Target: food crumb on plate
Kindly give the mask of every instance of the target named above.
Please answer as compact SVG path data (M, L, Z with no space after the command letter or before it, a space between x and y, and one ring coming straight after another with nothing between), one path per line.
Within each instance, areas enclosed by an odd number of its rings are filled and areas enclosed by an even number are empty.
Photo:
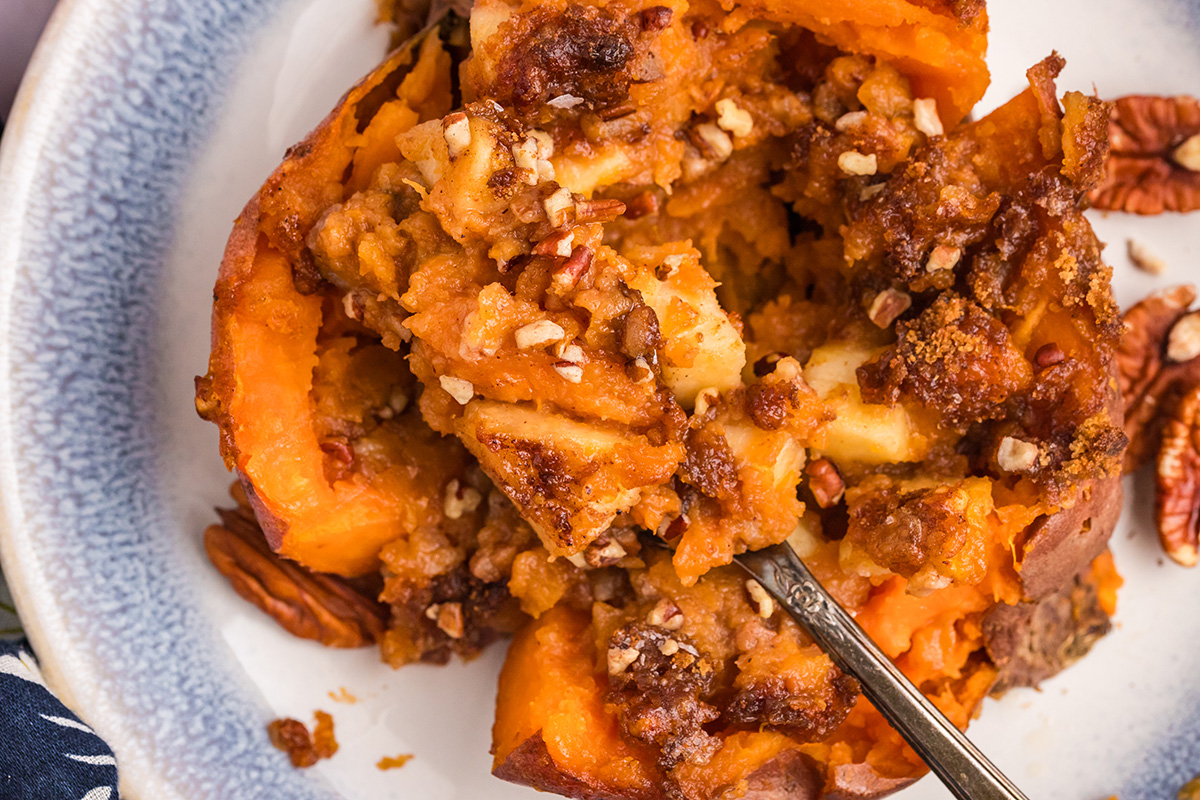
M393 757L387 756L380 759L375 766L380 770L384 770L397 769L405 766L414 756L410 754L401 754Z
M1166 270L1167 266L1164 260L1153 253L1143 244L1133 239L1127 239L1127 253L1130 260L1137 269L1152 275L1162 275Z
M335 702L350 704L354 704L358 702L358 698L347 690L343 685L335 692L331 691L326 694Z

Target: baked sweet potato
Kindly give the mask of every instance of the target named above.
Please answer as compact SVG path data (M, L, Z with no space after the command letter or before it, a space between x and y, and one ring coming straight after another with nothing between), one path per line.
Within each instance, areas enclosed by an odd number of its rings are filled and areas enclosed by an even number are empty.
M304 142L297 146L238 221L223 268L214 315L214 348L210 374L199 386L202 412L220 424L226 461L243 475L273 546L312 568L356 575L372 568L381 543L430 519L407 518L394 500L430 488L408 486L396 476L365 481L352 470L340 481L321 480L330 449L345 456L345 444L310 435L304 393L313 357L308 343L321 326L320 297L334 294L325 288L310 295L322 278L339 289L344 307L388 348L400 350L414 332L418 338L415 368L426 384L452 371L454 379L490 388L503 401L539 399L553 385L567 386L550 400L576 414L614 420L615 405L577 407L620 376L585 366L586 392L564 384L551 359L528 375L535 389L519 390L521 370L508 370L518 382L504 389L458 356L461 332L453 315L467 313L433 294L426 304L416 292L438 280L432 272L414 286L400 309L401 287L384 274L407 240L403 226L379 230L380 201L356 199L386 165L400 162L403 133L414 159L428 170L435 155L417 153L427 140L404 132L450 110L452 79L445 30L424 36L415 68L416 48L402 49L347 95L337 110ZM712 79L730 85L725 102L740 103L768 123L738 147L803 122L806 113L790 90L804 87L812 68L795 62L795 87L737 88L737 71L753 74L743 61L771 62L770 42L753 26L704 5L606 7L601 13L581 5L546 3L531 12L488 2L474 8L466 95L511 101L519 118L553 98L534 93L579 91L582 105L558 105L564 119L611 117L614 104L633 104L621 110L622 125L651 125L654 135L605 155L562 147L551 162L563 184L583 194L650 174L663 186L695 168L695 147L680 145L676 133L700 107L691 99L667 109L661 99L689 97L696 59L740 59L718 67ZM943 96L943 116L952 121L983 91L983 12L959 18L947 10L891 1L855 14L769 3L755 15L786 31L798 12L829 23L818 33L833 45L880 54L914 75L939 75L938 86L953 87L954 100ZM684 286L652 299L656 281L627 277L649 301L666 342L660 374L686 408L701 388L734 386L743 362L725 356L743 345L705 289L689 301ZM624 485L605 503L571 506L555 520L522 507L552 552L576 553L640 497L634 485ZM547 81L547 54L575 39L611 44L614 63L578 63ZM500 478L520 465L475 448L489 474L516 499L520 485ZM440 221L452 230L480 212L469 204L449 207ZM455 426L431 409L438 398L428 398L424 415L444 434ZM519 99L500 77L515 71L525 73ZM671 471L675 457L624 469ZM660 411L634 408L617 416L646 422ZM620 378L612 387L613 399L637 393ZM682 298L691 318L667 311ZM468 159L461 159L462 183L472 180ZM809 46L802 60L827 55ZM674 351L693 338L704 347ZM528 54L532 61L513 62L512 53Z
M218 283L211 373L198 383L198 407L221 427L223 453L242 478L271 547L313 569L355 575L381 570L392 619L380 642L392 665L467 655L521 626L502 675L494 733L497 776L575 797L878 797L913 781L925 768L824 653L727 564L736 553L787 540L895 662L961 727L989 691L1035 682L1077 658L1105 628L1113 586L1102 554L1119 506L1120 406L1110 380L1118 323L1098 243L1079 208L1104 159L1104 106L1075 92L1058 103L1055 57L1030 70L1030 89L977 123L950 129L983 91L984 10L974 4L873 0L852 4L752 1L730 12L717 2L478 2L466 30L444 22L369 76L279 169L239 219ZM643 546L650 534L666 541L670 554Z
M821 656L810 661L785 641L805 641L787 619L756 623L748 603L738 624L726 615L738 601L741 578L719 569L690 589L668 579L651 557L654 589L634 611L599 607L591 614L559 605L522 630L513 641L501 675L493 734L494 774L504 779L575 798L685 798L697 800L743 796L795 800L880 797L902 788L926 773L924 765L865 700L845 694L822 708L841 723L808 737L783 723L781 711L812 703L812 691L837 671ZM1111 561L1105 555L1094 569L1069 582L1065 589L1028 607L997 606L964 591L914 599L900 584L885 585L858 614L869 633L887 649L907 648L897 661L954 723L965 727L988 692L1035 684L1080 657L1107 628L1107 612L1097 596L1112 590ZM614 690L614 644L605 633L624 621L655 614L665 604L676 609L684 621L677 628L668 618L663 641L693 647L711 661L721 688L708 697L722 712L699 729L707 741L676 748L665 761L663 748L631 733L628 717L641 703L662 710L633 731L665 726L662 717L682 717L688 701L679 680L653 682L632 698ZM722 631L738 630L738 643L724 646L745 649L727 664L710 638ZM788 675L803 674L804 690L791 695L784 686ZM647 669L653 659L629 663L620 670ZM687 740L684 725L671 730L677 740ZM756 702L745 703L747 686L755 687ZM689 760L686 753L705 752L702 761ZM755 661L767 659L759 673ZM986 638L987 652L977 649Z
M850 223L823 239L852 265L851 274L814 258L802 274L812 286L803 302L808 315L825 313L829 328L790 340L786 326L757 325L751 316L750 341L784 330L770 367L785 363L789 355L808 363L804 375L837 416L811 444L833 467L844 497L827 486L802 483L821 511L805 514L790 542L883 650L955 723L964 727L988 692L1036 684L1084 653L1107 630L1113 579L1104 550L1119 511L1122 406L1112 387L1112 354L1118 336L1108 272L1078 203L1104 146L1099 102L1068 95L1065 112L1057 103L1052 78L1062 64L1052 57L1030 71L1031 89L981 120L914 151L866 201L843 188L839 203ZM670 786L666 795L706 800L737 795L752 786L761 796L779 796L785 786L798 797L874 797L895 790L923 774L924 766L864 700L852 705L821 688L836 684L836 670L820 655L802 671L780 653L801 652L806 639L790 632L790 619L754 634L752 618L729 616L712 596L732 597L735 581L718 566L687 587L677 577L692 577L685 532L669 579L652 554L645 572L632 569L633 597L616 610L606 602L587 613L556 609L518 637L502 676L494 741L497 775L581 797L656 797L657 786ZM777 191L801 207L827 189L820 135ZM655 646L663 636L713 662L711 682L692 681L677 662L667 668L649 645L631 650L629 631ZM871 293L907 303L885 320L880 304L863 309L875 331L838 305ZM796 710L820 696L831 727L796 725ZM599 770L593 742L637 769L616 773ZM572 691L591 711L561 714L553 699ZM546 683L546 676L587 675L570 688L551 682L546 696L523 695ZM713 632L737 632L731 654ZM690 530L707 501L691 499ZM679 610L679 621L668 625L659 604ZM640 690L631 697L622 688L634 672ZM721 496L696 482L706 498ZM752 591L739 602L753 610Z
M396 156L394 136L428 116L444 113L450 103L450 58L441 42L451 31L446 25L396 53L350 93L313 134L290 150L288 158L243 211L230 238L214 293L213 346L208 375L197 380L197 410L220 426L222 454L230 468L236 470L273 549L315 570L353 576L378 570L378 553L385 543L422 526L437 526L442 520L442 488L467 467L466 451L429 430L415 410L414 383L401 357L347 320L336 294L314 288L305 240L316 220L349 189L383 161ZM364 439L355 456L347 442Z
M611 655L596 650L606 644L605 634L619 621L641 617L664 623L669 636L685 641L734 630L752 642L763 634L748 633L755 612L747 602L740 622L715 616L710 596L721 593L734 605L740 577L711 572L690 591L664 575L659 565L655 588L639 606L619 612L599 606L592 614L559 605L517 635L501 676L494 733L495 774L504 779L579 798L734 797L749 787L751 796L770 798L882 797L922 776L926 768L866 702L860 699L835 732L814 743L759 721L747 730L726 707L716 730L711 722L706 728L721 744L704 764L681 763L663 771L658 748L638 748L639 740L620 735L622 710L610 690ZM1107 628L1114 582L1110 558L1104 554L1092 569L1038 603L1000 605L969 587L936 592L922 599L907 593L903 580L894 579L873 590L856 612L862 625L955 722L964 728L986 693L1035 684L1078 659ZM856 578L839 573L836 555L808 551L806 559L847 605L853 606ZM767 652L776 650L791 621L781 620L778 631L766 634ZM787 675L786 662L770 660L765 675ZM679 612L681 624L658 610L664 599ZM649 700L677 709L679 699L650 695ZM696 650L707 655L719 649L707 641ZM753 664L754 655L742 652L736 664ZM635 570L634 585L646 584Z

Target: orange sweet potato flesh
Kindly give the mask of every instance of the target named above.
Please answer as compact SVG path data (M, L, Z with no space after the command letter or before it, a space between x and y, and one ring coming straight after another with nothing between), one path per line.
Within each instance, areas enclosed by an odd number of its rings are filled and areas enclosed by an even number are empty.
M288 157L241 213L229 240L216 285L209 375L198 380L198 410L220 426L222 453L228 465L238 473L272 548L314 570L355 577L377 569L379 549L388 541L439 518L441 486L466 462L465 451L447 443L415 419L387 426L377 438L388 465L368 476L357 470L342 480L329 480L317 428L313 384L326 301L320 294L301 294L293 278L293 262L308 230L328 205L341 199L343 175L352 183L375 162L394 157L394 136L426 116L442 112L449 101L448 82L449 60L435 36L426 37L415 66L413 49L401 49L345 96L340 105L305 141L290 150ZM403 377L381 371L357 377L386 399L392 384ZM395 98L385 114L375 115L381 99Z
M664 781L651 753L637 750L620 735L617 718L604 707L604 679L594 674L595 652L588 637L589 621L587 615L558 606L521 632L513 642L501 676L493 734L494 773L497 777L574 798L595 799L659 800L667 797ZM864 764L827 765L783 734L767 731L728 731L713 759L703 766L680 766L676 771L675 789L688 800L708 800L725 797L747 797L765 800L816 800L821 797L867 798L889 793L914 780L920 769L909 762L901 762L909 774L889 777Z
M577 799L626 798L630 800L659 800L667 797L664 781L651 753L633 748L621 735L615 715L604 709L604 681L594 674L595 654L589 636L589 617L558 606L520 633L513 643L501 675L493 735L494 775L504 779ZM731 735L713 761L689 779L689 797L715 797L745 781L758 790L749 797L783 797L812 800L820 796L823 780L812 759L787 746L787 738L771 733L743 733Z
M957 124L982 96L989 83L989 73L985 63L988 21L983 3L922 3L905 0L872 0L850 3L837 0L751 0L739 4L735 14L749 16L764 15L811 30L822 40L847 51L873 55L891 64L908 77L915 97L932 97L937 100L940 115L947 126Z
M595 653L588 634L590 618L560 606L546 613L534 624L525 628L514 640L501 674L493 734L494 774L504 779L577 798L624 797L653 800L664 797L662 781L650 752L640 752L622 739L615 716L604 710L603 683L594 673Z
M924 775L927 768L869 702L861 698L832 736L808 743L770 728L743 729L717 722L720 747L703 763L682 763L666 772L655 761L656 755L623 734L617 715L605 699L610 678L598 671L594 635L599 622L583 611L557 606L526 627L513 641L500 678L493 735L494 775L506 780L576 798L620 798L654 800L670 796L698 800L747 796L767 800L830 800L880 797L893 793ZM957 726L965 728L986 695L1004 676L976 651L983 635L977 613L990 605L972 586L921 598L905 594L904 579L894 578L881 585L857 618L906 673ZM1101 594L1101 605L1113 582L1110 557L1105 553L1076 587ZM696 593L707 593L702 580Z

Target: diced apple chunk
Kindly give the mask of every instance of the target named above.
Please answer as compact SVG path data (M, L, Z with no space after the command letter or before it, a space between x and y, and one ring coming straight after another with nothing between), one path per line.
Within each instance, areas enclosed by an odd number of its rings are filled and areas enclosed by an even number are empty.
M715 293L716 284L700 264L696 250L680 252L678 246L654 250L658 256L649 266L643 266L631 281L631 287L639 291L644 301L657 315L664 343L662 371L664 380L683 407L691 409L700 390L711 387L724 392L741 385L741 373L746 361L746 345L740 333L720 305ZM642 253L636 260L644 264L651 253Z
M754 484L760 484L765 491L783 490L794 494L805 459L805 449L787 432L769 432L750 424L725 424L725 437L737 461L740 476L745 481L751 481L751 476L755 475Z
M633 506L646 490L669 481L684 455L682 444L653 445L646 437L573 420L563 415L523 405L477 400L470 403L458 424L459 435L485 471L511 499L554 556L576 554L608 528L615 516Z
M879 350L847 342L834 342L814 351L804 370L804 378L838 416L825 430L825 444L820 453L839 463L877 464L919 461L926 455L929 445L902 404L891 407L864 403L861 397L856 374L857 368L876 356Z
M420 170L428 191L427 207L436 214L445 231L456 240L463 241L471 234L480 234L489 230L496 215L503 212L507 202L498 198L488 185L489 178L499 169L511 166L513 156L499 143L500 130L496 123L478 116L467 116L465 122L467 134L462 134L461 150L452 158L446 136L447 120L432 120L418 125L401 135L397 141L403 155ZM460 129L464 122L455 122Z

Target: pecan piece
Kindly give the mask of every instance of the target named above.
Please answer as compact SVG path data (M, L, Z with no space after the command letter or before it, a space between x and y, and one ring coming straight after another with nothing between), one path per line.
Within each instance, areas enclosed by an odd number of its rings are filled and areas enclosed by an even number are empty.
M1200 208L1200 176L1194 156L1196 138L1200 131L1200 102L1191 97L1127 96L1117 100L1113 105L1109 121L1110 152L1106 162L1106 175L1100 185L1089 194L1092 204L1097 208L1149 215L1165 211L1186 212Z
M835 465L826 458L820 458L811 462L806 466L805 471L809 479L809 487L818 506L823 509L828 509L840 503L844 496L845 490L845 483Z
M310 732L303 722L290 718L280 718L269 723L267 729L270 740L276 748L287 753L294 767L305 768L313 766L320 760L332 757L337 751L339 747L335 737L332 716L325 712L317 710L314 714L316 722L313 732Z
M384 606L359 592L344 580L333 576L310 572L271 551L259 527L246 509L219 511L223 524L210 526L205 532L204 543L210 561L229 581L240 596L262 609L293 635L318 641L330 647L360 647L371 643L384 632L387 615Z
M1163 431L1163 442L1157 461L1155 515L1160 541L1167 555L1182 566L1193 567L1197 564L1200 535L1200 385L1197 385L1185 396Z
M268 724L268 734L273 745L278 749L287 753L294 767L303 768L313 766L319 760L313 738L304 723L291 718L282 718L274 720Z
M1125 432L1130 441L1125 460L1125 472L1133 472L1147 461L1157 449L1163 426L1181 397L1192 386L1200 384L1200 358L1177 362L1166 357L1172 332L1178 323L1187 316L1189 307L1197 295L1191 286L1180 286L1153 293L1124 314L1125 331L1115 357L1119 384L1125 403Z

